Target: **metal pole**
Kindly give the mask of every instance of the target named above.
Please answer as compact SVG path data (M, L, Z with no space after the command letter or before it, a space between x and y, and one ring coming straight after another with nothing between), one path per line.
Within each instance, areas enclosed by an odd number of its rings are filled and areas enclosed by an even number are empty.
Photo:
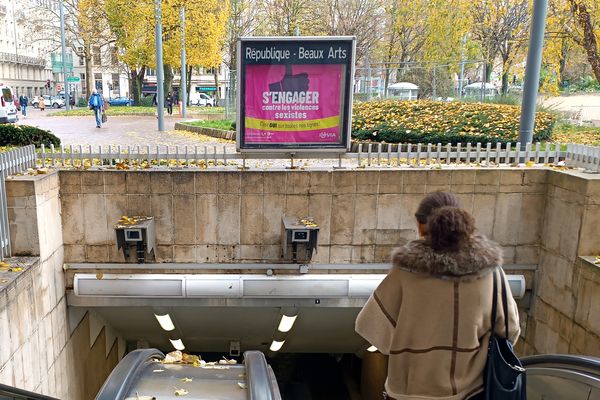
M436 67L434 64L433 68L433 72L432 91L432 100L435 100L436 98L437 93L436 92Z
M65 34L64 19L64 7L63 0L60 0L59 9L60 7L60 21L61 43L61 50L63 79L63 83L65 94L65 104L66 110L70 110L70 100L68 84L67 79L66 56Z
M458 89L459 93L458 94L459 98L463 98L462 91L464 78L465 54L466 42L467 38L467 34L466 33L463 37L462 44L461 59L460 72Z
M481 81L481 89L480 98L482 102L483 102L485 98L485 94L486 86L485 84L487 72L487 63L488 62L484 61L483 66Z
M543 46L544 38L545 24L547 12L548 0L534 0L533 13L530 35L530 40L526 64L522 104L520 120L519 137L519 141L523 147L532 142L537 98Z
M181 61L180 88L182 103L182 117L186 119L187 95L186 59L185 42L185 10L183 5L180 8L181 34Z
M371 73L370 52L368 47L366 52L367 70L367 101L371 101L371 89L372 79Z
M162 25L161 4L161 0L155 0L155 31L156 53L156 65L157 87L157 103L158 125L158 131L164 131L164 92L163 83L164 79L162 45Z

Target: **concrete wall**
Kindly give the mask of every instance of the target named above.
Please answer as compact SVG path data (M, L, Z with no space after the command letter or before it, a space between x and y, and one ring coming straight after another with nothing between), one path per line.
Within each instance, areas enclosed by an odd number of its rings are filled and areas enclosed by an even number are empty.
M451 190L458 194L466 208L475 215L481 231L504 245L506 263L538 264L541 230L546 194L547 170L469 170L450 171L433 170L304 172L300 171L234 171L218 172L208 171L140 172L118 171L60 171L65 262L124 262L123 254L117 251L112 225L123 215L150 215L155 217L157 236L156 261L185 263L258 262L281 262L281 219L284 215L300 217L313 216L320 227L318 252L312 262L319 263L363 263L386 262L393 247L416 238L414 212L425 193L437 190Z
M554 172L549 175L547 200L543 221L537 293L525 332L524 351L528 353L567 353L600 356L600 266L593 263L594 258L582 258L578 256L600 255L600 176L574 173L560 173Z
M49 175L16 177L12 180L7 181L7 196L11 226L11 242L13 246L13 255L30 255L28 267L11 277L8 286L0 286L0 382L6 384L64 399L93 399L100 385L117 362L119 352L116 346L116 335L110 335L113 341L107 350L107 340L96 340L101 335L92 335L89 326L90 315L82 315L74 320L75 326L70 330L63 275L63 243L58 172ZM18 259L9 259L8 263L14 263Z

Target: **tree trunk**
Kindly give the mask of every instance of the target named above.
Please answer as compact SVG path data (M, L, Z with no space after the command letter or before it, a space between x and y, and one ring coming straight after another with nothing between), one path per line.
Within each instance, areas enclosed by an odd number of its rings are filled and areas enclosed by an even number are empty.
M509 72L508 57L503 57L503 62L501 82L501 93L502 97L506 96L508 92L509 80Z
M84 52L85 68L86 92L84 93L85 97L89 99L91 92L94 88L94 82L92 70L92 58L89 45L86 45Z
M568 0L571 6L571 10L576 19L577 23L583 32L581 43L586 53L588 61L590 64L595 77L598 82L600 82L600 56L598 52L597 42L594 30L594 24L585 4L581 1L573 0Z
M214 76L215 87L216 89L214 101L214 106L218 106L219 104L220 96L219 87L218 68L214 68L214 72L213 76Z
M189 100L191 93L190 94L191 88L192 72L193 68L191 65L187 65L187 73L186 77L187 83L186 81L187 91L187 97L186 102L187 100L187 105L190 105Z
M163 87L164 91L163 93L165 97L165 105L166 103L166 98L168 94L168 93L172 93L172 85L174 76L172 68L170 65L164 64L163 67L164 74L164 78Z
M145 67L142 67L139 71L136 69L132 69L131 73L132 83L132 88L134 103L134 105L139 106L141 105L142 89L144 79L145 71Z

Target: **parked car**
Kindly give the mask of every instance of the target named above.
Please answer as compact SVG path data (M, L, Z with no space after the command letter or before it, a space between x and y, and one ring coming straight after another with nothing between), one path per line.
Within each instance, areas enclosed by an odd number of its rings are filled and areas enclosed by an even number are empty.
M215 99L209 96L204 93L191 93L190 96L190 103L191 105L213 107L215 104Z
M46 107L51 107L56 109L61 108L65 106L65 100L62 98L58 96L54 96L44 95L44 102ZM36 96L31 100L31 105L36 108L40 107L39 106L39 98L40 97Z
M134 102L133 99L131 99L124 97L115 97L108 100L109 105L114 106L132 106Z
M17 109L14 103L14 98L13 93L11 87L0 84L1 93L0 100L0 123L15 123L18 119Z

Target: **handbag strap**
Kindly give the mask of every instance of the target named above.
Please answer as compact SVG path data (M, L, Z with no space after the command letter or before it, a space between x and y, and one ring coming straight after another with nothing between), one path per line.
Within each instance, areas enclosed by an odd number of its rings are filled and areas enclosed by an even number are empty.
M504 277L502 275L501 279L502 289L502 303L504 315L505 325L505 338L508 339L509 335L509 317L508 313L507 296L507 291Z
M496 271L495 269L492 273L493 277L493 287L492 308L491 321L491 325L492 337L495 333L496 318L497 308L497 282Z

